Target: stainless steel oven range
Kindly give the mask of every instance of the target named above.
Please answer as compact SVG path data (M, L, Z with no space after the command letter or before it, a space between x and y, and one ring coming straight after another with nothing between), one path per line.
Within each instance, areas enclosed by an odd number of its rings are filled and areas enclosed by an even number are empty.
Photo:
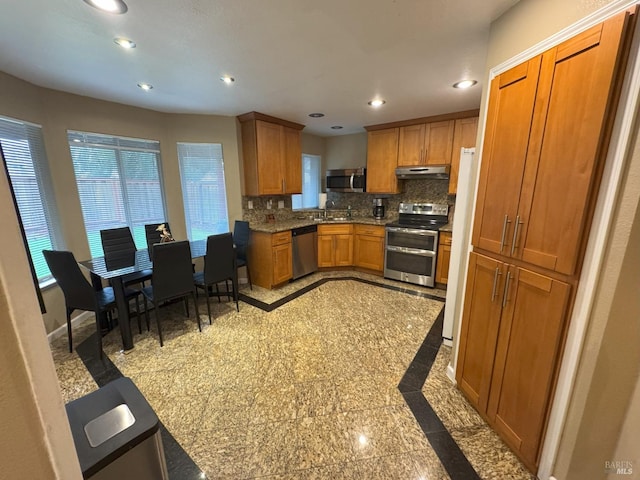
M398 222L386 224L386 246L384 268L384 277L425 286L433 287L435 283L435 277L439 228L448 223L448 204L412 203L401 203L399 209L399 218Z

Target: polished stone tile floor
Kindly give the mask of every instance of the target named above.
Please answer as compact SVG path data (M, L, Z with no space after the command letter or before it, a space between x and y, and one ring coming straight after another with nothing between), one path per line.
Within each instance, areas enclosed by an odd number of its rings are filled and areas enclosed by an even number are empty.
M199 333L191 307L191 318L186 317L181 303L160 308L165 346L160 348L153 311L150 331L135 332L135 349L122 353L118 328L104 337L105 361L89 358L95 351L92 320L73 330L78 352L68 353L65 336L51 343L64 401L68 402L92 391L119 374L130 377L144 394L166 429L163 437L172 479L213 478L315 479L366 479L532 478L444 376L450 350L439 345L439 325L434 326L429 343L425 338L442 311L444 292L386 280L356 272L316 273L275 291L243 286L239 313L231 303L212 301L213 324L209 326L204 299L199 298L203 331Z

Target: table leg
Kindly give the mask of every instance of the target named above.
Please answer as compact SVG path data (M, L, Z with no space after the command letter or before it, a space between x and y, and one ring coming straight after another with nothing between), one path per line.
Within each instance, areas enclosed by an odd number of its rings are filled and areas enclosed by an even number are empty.
M113 289L118 310L118 320L122 337L123 349L126 350L130 350L134 347L132 338L129 314L129 306L125 296L124 285L121 277L116 277L111 279Z

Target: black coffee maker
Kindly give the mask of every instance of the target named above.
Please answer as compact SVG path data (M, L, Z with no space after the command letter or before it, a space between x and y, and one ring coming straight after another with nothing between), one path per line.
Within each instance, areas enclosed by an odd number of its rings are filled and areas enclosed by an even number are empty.
M383 202L384 198L375 198L373 201L373 215L375 219L383 219L385 215L385 207Z

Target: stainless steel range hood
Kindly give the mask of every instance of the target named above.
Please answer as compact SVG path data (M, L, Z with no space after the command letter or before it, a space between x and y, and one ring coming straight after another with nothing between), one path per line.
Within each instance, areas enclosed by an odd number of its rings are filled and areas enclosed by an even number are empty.
M401 167L395 169L395 171L397 178L404 179L419 179L423 178L428 179L449 179L450 165L431 165L429 166Z

